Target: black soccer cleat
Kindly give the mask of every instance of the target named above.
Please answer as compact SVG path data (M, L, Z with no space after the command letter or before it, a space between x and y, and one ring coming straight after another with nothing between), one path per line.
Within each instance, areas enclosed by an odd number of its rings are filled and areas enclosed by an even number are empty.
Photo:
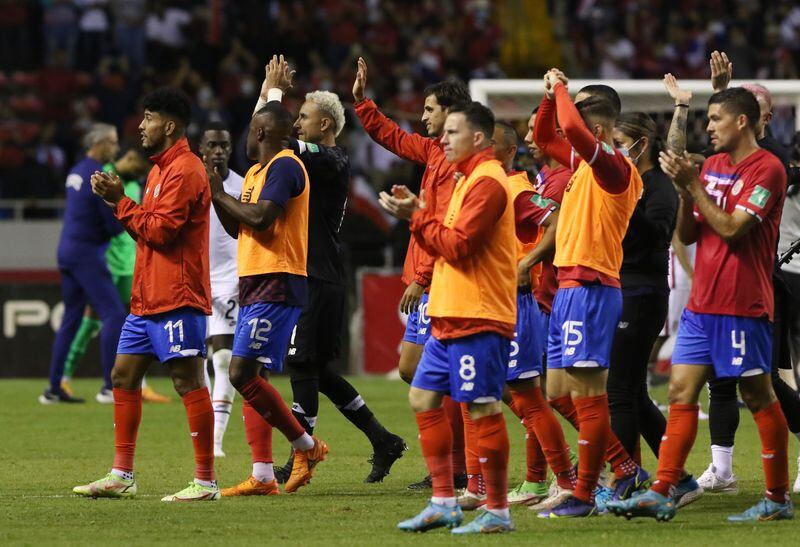
M389 434L382 443L374 448L374 452L368 461L373 465L370 473L365 479L364 483L373 483L382 482L385 477L390 474L390 470L395 461L402 457L404 452L409 449L404 440L400 437L393 434Z
M285 484L288 480L290 476L293 467L294 459L294 451L292 450L288 459L287 463L282 467L274 467L274 474L276 481L280 484Z
M458 473L453 475L454 481L454 489L459 490L467 488L468 482L468 477L466 472L461 472L463 473Z
M49 388L48 387L38 399L40 403L45 405L63 403L85 403L84 399L73 397L60 388L54 390Z
M419 482L408 485L407 489L418 491L432 488L432 480L430 475L428 475ZM453 474L454 488L457 490L466 488L468 483L468 478L466 472Z

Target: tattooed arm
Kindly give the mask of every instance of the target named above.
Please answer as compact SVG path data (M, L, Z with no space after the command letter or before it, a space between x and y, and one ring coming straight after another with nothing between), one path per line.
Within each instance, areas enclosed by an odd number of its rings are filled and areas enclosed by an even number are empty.
M686 148L686 135L689 106L692 96L691 91L683 90L679 87L676 78L671 74L666 74L663 81L668 92L675 102L674 111L667 138L667 149L678 155L682 155Z

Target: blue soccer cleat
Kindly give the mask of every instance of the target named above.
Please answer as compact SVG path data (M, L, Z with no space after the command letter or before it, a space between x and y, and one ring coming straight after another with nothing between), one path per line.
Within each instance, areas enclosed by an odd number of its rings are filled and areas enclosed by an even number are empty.
M463 514L460 507L457 505L450 507L429 502L425 509L416 516L410 519L401 522L397 525L400 530L411 532L425 532L432 529L442 527L453 528L461 524L463 520Z
M677 508L682 508L702 497L704 490L698 483L696 479L691 475L687 475L678 482L673 493L673 498Z
M649 490L639 495L635 496L625 500L611 501L606 504L608 511L618 516L624 516L628 519L641 516L648 516L661 521L667 521L673 518L676 512L676 504L672 498L663 496L653 490Z
M597 510L598 514L606 513L607 511L606 504L613 499L613 495L614 491L606 486L599 485L594 493L595 503Z
M734 522L771 521L793 519L794 515L792 502L788 500L784 503L777 503L765 497L756 504L744 512L736 515L727 516L727 521Z
M514 530L514 526L510 519L503 518L487 510L481 510L480 514L471 522L463 526L452 529L451 534L470 534L503 533L509 532Z
M597 508L594 503L587 503L573 496L569 496L566 500L548 511L539 513L539 518L548 518L552 519L565 518L577 518L594 516L597 512Z
M637 465L635 473L629 477L616 480L613 490L612 501L626 500L631 497L634 492L647 488L650 483L650 476L648 472Z

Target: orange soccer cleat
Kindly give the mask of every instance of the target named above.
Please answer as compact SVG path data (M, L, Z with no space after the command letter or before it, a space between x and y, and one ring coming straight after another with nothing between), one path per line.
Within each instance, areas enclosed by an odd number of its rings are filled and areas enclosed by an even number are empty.
M243 482L235 486L221 490L221 497L246 496L255 496L276 495L281 494L276 479L269 482L262 482L251 476Z
M299 488L308 484L313 476L316 465L325 459L329 451L327 444L322 440L312 437L314 441L314 446L310 449L304 451L296 450L291 474L285 485L285 493L292 493L298 490Z
M144 402L155 403L171 403L171 398L167 396L158 393L150 386L142 388L142 399Z

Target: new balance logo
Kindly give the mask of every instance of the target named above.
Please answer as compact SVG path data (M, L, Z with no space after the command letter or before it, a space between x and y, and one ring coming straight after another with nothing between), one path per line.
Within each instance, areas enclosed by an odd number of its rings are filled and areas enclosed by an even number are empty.
M571 347L564 349L564 355L567 356L571 356L575 354L575 352L576 348L572 347Z
M474 388L474 383L472 382L463 382L460 388L461 391L472 391Z
M762 453L761 455L762 459L773 459L775 458L775 454L768 454Z
M181 351L181 345L177 344L179 345L174 345L170 346L169 352L172 353L177 353Z
M262 343L258 342L252 342L249 346L248 345L249 349L257 350L261 349L262 345Z
M199 433L200 432L192 432L190 433L191 437L198 437Z
M288 355L292 356L296 355L296 351L297 352L296 348L290 348L288 352Z
M743 363L743 358L741 357L734 357L731 362L731 365L734 366L741 366Z

